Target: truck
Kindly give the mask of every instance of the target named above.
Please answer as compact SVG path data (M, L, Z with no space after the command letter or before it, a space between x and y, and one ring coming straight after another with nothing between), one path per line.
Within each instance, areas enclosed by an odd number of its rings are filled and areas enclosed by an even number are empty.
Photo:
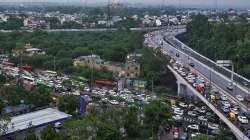
M216 97L214 95L210 95L210 101L213 103L217 102L216 101Z
M229 112L229 118L231 121L235 121L235 113L231 112Z

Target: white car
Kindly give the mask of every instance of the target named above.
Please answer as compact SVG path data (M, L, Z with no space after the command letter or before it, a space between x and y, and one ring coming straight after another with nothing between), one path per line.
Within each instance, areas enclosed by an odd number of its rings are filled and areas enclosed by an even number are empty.
M179 137L179 133L178 132L174 132L173 137L175 138L173 139L178 139Z
M193 105L192 103L188 105L189 108L194 107L194 103Z
M231 105L228 101L224 101L223 100L222 105L226 107L230 107Z
M248 124L248 119L244 116L238 116L238 120L243 124Z
M185 111L181 110L174 110L174 114L181 115L183 115L183 112Z
M219 125L214 123L208 123L208 128L214 130L215 130L219 129Z
M221 96L221 100L226 101L227 101L227 96L223 95Z
M207 121L208 119L204 116L199 116L198 119L202 121Z
M238 108L233 108L229 109L232 110L230 111L237 115L239 114L239 112Z
M113 105L119 105L119 102L115 100L110 100L109 102Z
M228 91L229 90L233 90L233 83L231 82L229 82L227 86Z
M58 122L54 123L54 128L61 128L62 126L61 122Z
M186 103L182 102L180 102L179 105L180 106L184 108L188 107L188 105Z
M175 120L182 120L184 118L182 116L178 115L174 115L172 118Z
M196 135L200 135L200 133L192 133L191 136L192 138L198 136Z
M240 101L244 101L244 98L240 95L236 95L236 98Z
M170 107L174 110L180 110L180 108L174 105L173 105Z
M180 76L186 76L186 73L184 72L179 73L182 75Z
M196 117L194 116L198 116L197 115L194 111L188 111L188 115Z
M205 109L201 109L197 111L201 113L206 113L206 110Z
M193 125L188 125L188 128L194 130L199 130L199 125L195 124L191 124Z

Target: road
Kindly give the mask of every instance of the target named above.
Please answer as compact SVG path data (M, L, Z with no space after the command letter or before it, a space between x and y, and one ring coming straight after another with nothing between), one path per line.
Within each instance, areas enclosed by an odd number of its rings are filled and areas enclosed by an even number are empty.
M235 95L240 95L245 96L249 95L249 91L248 87L244 85L245 81L240 83L238 80L241 79L248 82L248 80L243 77L238 75L239 74L234 74L235 77L237 77L234 82L234 86L232 91L227 88L229 81L230 83L230 76L231 72L230 71L218 66L216 63L201 55L196 52L178 40L174 37L177 34L183 32L178 30L176 31L168 32L160 31L150 32L151 37L147 38L149 40L145 40L148 44L152 44L148 46L154 48L160 48L163 53L171 57L184 64L184 65L188 65L191 63L195 64L194 65L193 70L194 68L195 72L200 74L204 77L209 80L211 80L212 84L218 88L220 92L228 97L233 104L238 104L243 112L249 112L249 105L243 103L236 99ZM229 121L226 118L225 121ZM249 129L249 126L247 126L247 129ZM175 32L177 33L172 33Z
M229 90L227 87L229 82L231 81L229 77L224 75L215 69L215 67L219 67L216 65L214 65L214 67L209 66L209 64L205 63L205 64L200 61L201 59L197 57L193 57L194 55L193 51L189 47L181 45L175 45L172 40L173 40L172 37L165 37L166 42L163 43L165 43L163 46L163 50L166 49L167 42L172 42L171 43L171 45L175 47L178 50L172 49L173 53L180 55L179 56L179 60L184 63L187 64L193 63L194 65L194 69L196 70L204 76L209 79L225 92L228 96L232 96L234 97L237 95L241 95L244 97L249 95L249 89L246 87L242 87L242 85L235 81L234 83L233 90ZM235 102L239 103L247 113L248 110L249 112L250 104L244 103L246 104L244 104L235 98ZM179 53L182 52L184 53Z
M42 29L43 31L52 32L103 32L107 31L107 28L87 28L85 29ZM173 29L178 28L182 29L185 28L185 25L180 25L178 26L171 26L155 27L138 27L130 28L131 31L149 31L169 28ZM0 30L0 32L5 33L12 32L16 30ZM115 28L111 28L110 31L116 31L119 29ZM35 30L21 30L20 31L32 32Z

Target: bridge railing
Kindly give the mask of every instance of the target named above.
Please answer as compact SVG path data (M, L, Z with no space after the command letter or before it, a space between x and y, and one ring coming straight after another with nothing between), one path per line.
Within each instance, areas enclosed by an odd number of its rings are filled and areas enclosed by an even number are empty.
M220 66L216 63L210 59L200 54L183 43L176 38L174 37L172 38L167 38L168 42L172 44L179 49L203 63L212 68L216 71L229 78L230 80L232 71L224 67ZM250 81L246 78L234 72L234 81L235 81L243 86L247 88L245 84L250 85Z

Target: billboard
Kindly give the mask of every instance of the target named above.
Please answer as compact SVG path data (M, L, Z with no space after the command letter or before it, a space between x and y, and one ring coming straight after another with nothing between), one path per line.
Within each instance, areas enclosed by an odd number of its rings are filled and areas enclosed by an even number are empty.
M80 114L83 115L85 114L86 110L87 102L84 96L80 96Z

